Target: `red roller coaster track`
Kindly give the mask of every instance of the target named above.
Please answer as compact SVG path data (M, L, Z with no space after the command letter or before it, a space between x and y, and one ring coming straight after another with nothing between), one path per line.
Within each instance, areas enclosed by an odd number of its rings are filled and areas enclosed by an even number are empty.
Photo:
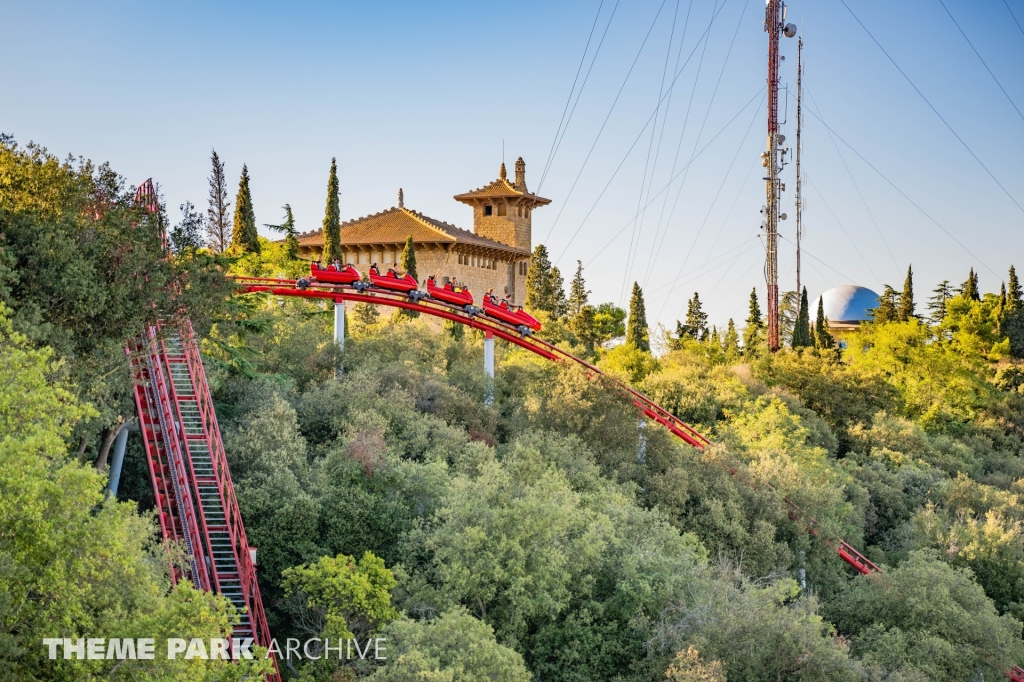
M597 367L555 346L532 335L524 335L511 326L483 315L467 312L464 308L426 298L415 301L405 294L373 287L360 291L349 285L329 284L294 280L274 278L235 277L241 286L240 293L264 293L272 295L329 300L336 302L350 301L385 305L425 313L484 331L552 361L566 361L580 365L593 375L607 376ZM685 443L701 451L711 443L707 438L641 393L618 381L607 377L630 396L643 415L663 426ZM823 539L845 561L862 574L880 572L880 568L843 539ZM788 498L782 497L789 509L791 518L803 520L807 524L812 535L819 536L819 522ZM761 487L771 489L770 485L761 483ZM737 470L731 470L732 475L737 475Z

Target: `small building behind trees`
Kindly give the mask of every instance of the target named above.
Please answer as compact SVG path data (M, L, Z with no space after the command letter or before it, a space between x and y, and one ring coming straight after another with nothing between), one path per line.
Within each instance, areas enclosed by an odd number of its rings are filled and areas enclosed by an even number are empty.
M433 275L439 278L450 277L467 287L478 297L490 290L497 296L520 306L526 299L526 280L532 248L532 211L548 204L550 200L529 192L526 186L524 162L521 157L516 162L514 182L507 179L505 165L501 165L498 178L483 187L455 196L455 200L473 207L473 230L469 231L424 215L405 206L403 191L399 190L398 205L375 214L343 222L340 231L343 262L351 263L363 271L375 262L380 268L397 267L407 240L411 236L415 248L417 267L421 280ZM324 242L322 229L298 235L300 258L315 259L321 258Z

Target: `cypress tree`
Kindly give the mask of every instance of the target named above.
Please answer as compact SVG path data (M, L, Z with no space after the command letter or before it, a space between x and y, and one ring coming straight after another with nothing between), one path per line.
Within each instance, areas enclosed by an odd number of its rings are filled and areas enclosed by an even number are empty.
M415 250L412 235L408 235L405 246L401 255L401 267L406 273L411 275L414 279L418 279Z
M584 305L582 309L575 315L570 318L569 323L570 328L582 344L590 351L592 351L598 339L598 326L596 318L596 311L594 307L589 305Z
M552 267L549 283L549 298L551 311L556 318L565 318L567 311L567 303L564 288L563 278L558 267Z
M827 318L825 316L823 306L823 298L819 296L815 326L815 346L820 349L831 349L835 342L829 331Z
M908 266L908 270L904 284L903 291L900 297L900 303L898 317L900 322L906 322L914 318L915 314L915 309L913 289L912 272L912 266Z
M252 203L247 166L243 164L243 168L239 183L239 187L235 203L236 207L231 239L231 249L238 253L260 253L260 247Z
M738 357L740 351L739 346L739 336L733 319L729 318L726 332L723 343L723 349L728 357Z
M763 321L755 287L751 292L749 302L748 316L745 321L746 325L744 333L744 348L746 352L751 352L759 343L761 339L760 333L763 328Z
M813 340L810 329L807 290L803 287L801 294L797 315L793 331L791 344L792 348L796 348L813 346Z
M683 328L685 334L699 341L703 341L707 339L708 335L707 324L708 316L702 309L702 304L699 298L699 294L695 291L693 297L689 300L686 319L686 324Z
M645 307L642 291L638 283L634 282L630 302L625 341L625 343L645 352L650 350L648 324L647 326Z
M551 265L547 249L543 244L538 244L535 248L531 258L527 276L526 289L526 307L536 310L542 310L554 313L554 306L551 300Z
M576 273L571 283L567 304L567 313L570 319L575 318L588 304L590 291L586 289L585 279L584 281L582 262L578 260Z
M231 203L228 199L228 184L224 169L224 164L219 157L214 149L211 155L212 170L209 179L209 204L207 214L208 245L213 252L222 252L229 248L232 241L232 221L230 208Z
M883 293L879 298L879 306L872 311L875 323L887 323L897 321L899 312L898 303L898 298L899 294L889 285L884 285L884 289Z
M340 230L340 206L339 202L340 188L337 173L336 158L332 157L332 161L329 175L325 213L322 226L323 242L322 261L327 265L336 259L340 261L342 257Z
M295 222L292 210L289 203L283 207L286 213L284 222L280 225L275 225L265 224L265 227L285 234L284 254L287 259L293 260L298 258L299 246L296 234Z
M961 295L968 300L979 301L981 300L978 284L978 277L972 267L968 278L961 287L960 291Z
M1009 274L1007 296L1007 306L1010 310L1022 307L1024 303L1024 292L1016 274L1014 266L1010 265Z

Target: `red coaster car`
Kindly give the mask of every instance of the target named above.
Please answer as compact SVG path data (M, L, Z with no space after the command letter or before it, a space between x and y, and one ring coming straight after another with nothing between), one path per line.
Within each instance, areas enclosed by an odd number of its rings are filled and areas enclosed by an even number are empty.
M520 307L510 307L506 300L502 300L499 305L493 295L486 294L483 298L483 308L485 313L497 319L517 327L521 326L536 331L541 330L541 324L533 317L527 313Z
M372 284L377 287L390 290L402 292L412 292L418 289L418 283L412 276L407 273L400 278L393 269L389 268L386 275L381 275L375 263L369 270L369 277Z
M434 276L430 276L427 281L427 293L433 298L445 302L460 306L469 306L473 305L473 296L467 287L456 286L451 282L447 282L443 286L438 287Z
M318 262L315 261L310 263L310 269L311 279L317 282L337 284L351 284L362 279L362 277L358 270L351 264L347 264L338 268L334 265L330 265L322 268Z

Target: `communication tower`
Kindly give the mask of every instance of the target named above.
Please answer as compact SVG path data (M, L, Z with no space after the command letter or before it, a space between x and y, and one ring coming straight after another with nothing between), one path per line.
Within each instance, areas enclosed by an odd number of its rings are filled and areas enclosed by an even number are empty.
M778 101L780 57L779 46L781 34L790 38L796 35L797 27L793 24L785 24L787 5L781 0L766 0L766 9L764 29L768 34L768 98L767 149L762 155L762 165L767 168L766 185L766 204L762 210L764 220L762 225L766 240L766 260L765 273L767 286L768 314L768 343L771 353L779 349L778 231L780 194L785 189L778 176L784 166L784 158L788 149L783 147L786 138L778 130Z

